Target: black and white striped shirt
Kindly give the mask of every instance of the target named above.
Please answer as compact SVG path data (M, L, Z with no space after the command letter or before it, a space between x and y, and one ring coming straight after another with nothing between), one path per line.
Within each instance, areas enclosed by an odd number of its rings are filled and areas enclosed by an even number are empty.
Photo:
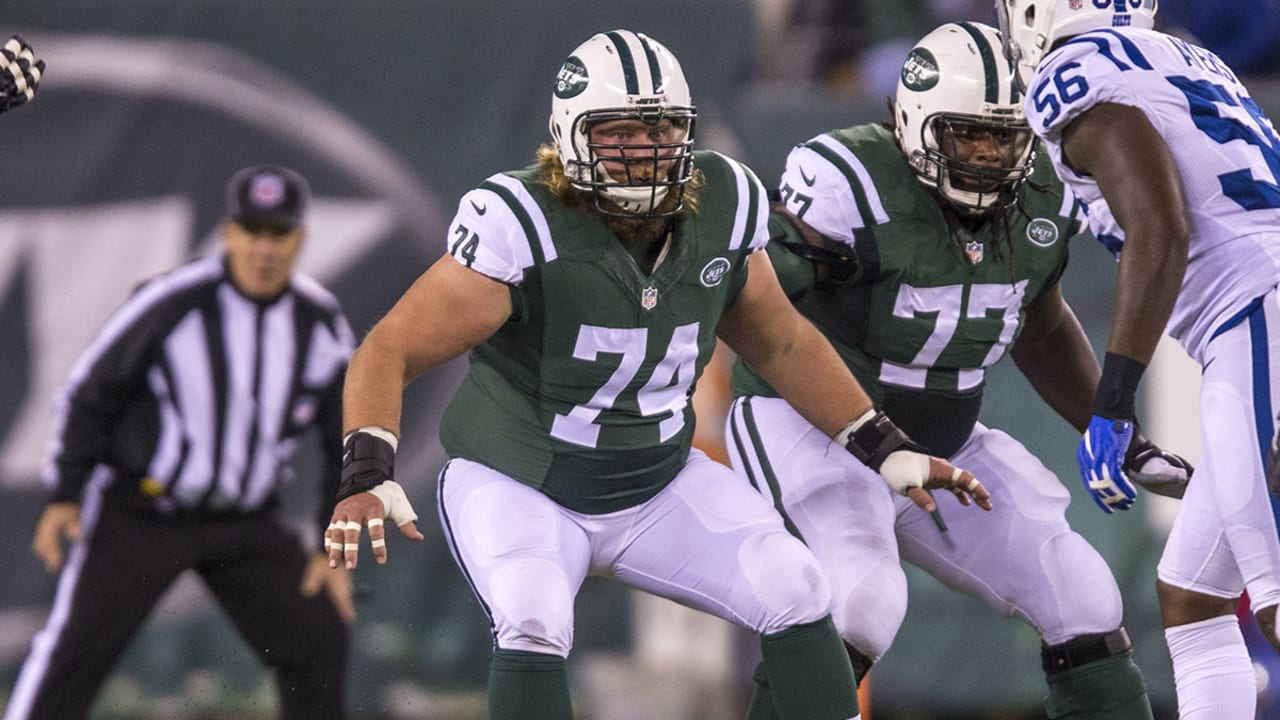
M43 478L55 501L79 501L94 469L108 468L113 477L106 493L133 505L148 506L161 511L250 512L275 501L281 465L289 459L306 429L319 428L325 453L320 513L326 518L340 478L341 381L354 344L354 336L334 296L313 280L295 273L285 293L267 304L242 296L229 279L224 255L217 254L192 261L142 284L110 318L74 366L66 391L59 399L50 454Z

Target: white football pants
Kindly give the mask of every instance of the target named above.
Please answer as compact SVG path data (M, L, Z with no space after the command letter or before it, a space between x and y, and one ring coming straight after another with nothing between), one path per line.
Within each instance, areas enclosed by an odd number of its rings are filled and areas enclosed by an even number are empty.
M1047 644L1058 644L1078 635L1111 632L1121 625L1122 605L1118 587L1104 559L1064 520L1070 494L1045 466L1007 433L977 425L965 445L948 461L973 473L990 491L995 510L964 507L948 492L934 493L949 530L945 534L909 499L893 492L881 478L805 420L780 398L746 397L733 402L726 435L733 464L741 476L767 498L780 503L787 519L816 554L832 586L834 620L845 640L875 661L888 650L906 612L906 580L898 558L921 568L951 588L978 598L1003 615L1020 618L1038 630Z
M567 656L572 648L574 599L586 575L611 576L631 586L717 616L764 635L820 619L830 612L830 588L811 551L789 533L771 505L726 467L694 449L685 466L668 487L640 506L595 516L568 510L533 488L476 462L453 458L439 475L438 511L456 561L490 619L497 648Z

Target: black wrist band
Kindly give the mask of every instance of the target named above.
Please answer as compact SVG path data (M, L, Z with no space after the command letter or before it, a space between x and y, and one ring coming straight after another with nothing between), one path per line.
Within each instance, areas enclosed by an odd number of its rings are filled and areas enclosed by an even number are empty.
M860 461L877 472L889 454L901 448L909 442L906 434L893 423L883 411L877 411L874 416L864 423L849 435L845 445L846 449Z
M344 446L341 478L336 498L339 501L349 496L370 490L385 481L393 480L395 451L389 442L368 432L355 431L347 440Z
M1135 404L1136 391L1146 366L1127 356L1106 352L1101 378L1095 396L1092 409L1094 415L1109 419L1133 420L1136 414Z

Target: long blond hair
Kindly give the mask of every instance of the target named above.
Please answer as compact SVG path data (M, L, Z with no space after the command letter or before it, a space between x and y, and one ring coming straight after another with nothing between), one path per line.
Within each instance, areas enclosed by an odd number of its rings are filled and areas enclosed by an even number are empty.
M543 143L536 152L538 180L567 205L581 209L592 209L595 203L589 194L574 187L565 175L563 166L555 146ZM705 176L696 167L684 189L685 212L697 214L699 194L705 183ZM672 194L663 200L674 202L676 197Z

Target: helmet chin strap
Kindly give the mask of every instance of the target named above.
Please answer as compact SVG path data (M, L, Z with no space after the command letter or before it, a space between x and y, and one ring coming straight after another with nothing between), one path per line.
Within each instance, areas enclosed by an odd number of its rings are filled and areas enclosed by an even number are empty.
M601 194L618 205L624 211L637 214L650 212L661 203L669 189L668 187L647 185L642 187L612 186L600 188ZM600 174L611 180L618 180L601 167Z
M965 190L956 186L952 181L949 173L944 168L940 174L938 185L938 193L950 201L957 210L965 214L985 214L994 205L1000 194L999 190L991 192L982 192Z

